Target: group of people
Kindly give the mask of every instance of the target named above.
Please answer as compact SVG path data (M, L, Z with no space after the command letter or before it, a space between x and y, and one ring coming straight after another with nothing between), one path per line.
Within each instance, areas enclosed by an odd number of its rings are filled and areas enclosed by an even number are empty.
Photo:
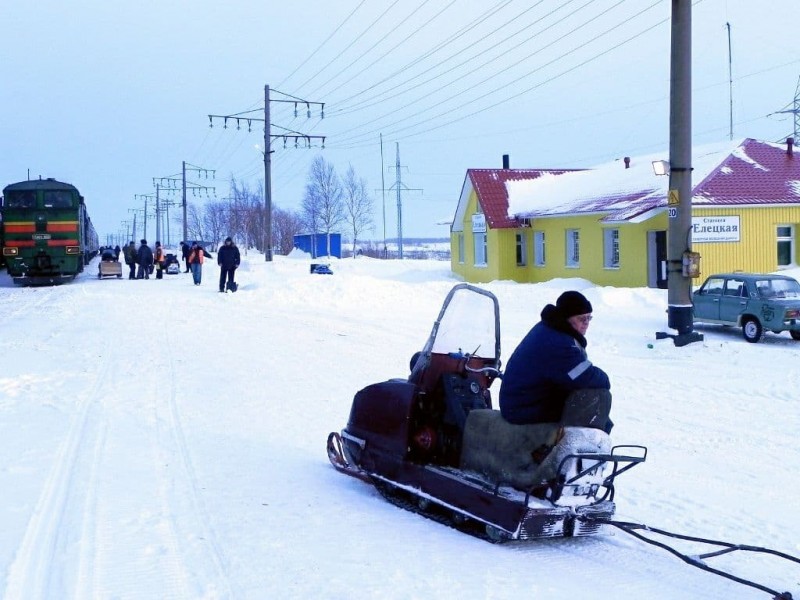
M141 239L138 248L132 240L122 251L125 263L129 266L129 279L149 279L154 270L156 279L162 279L167 266L167 256L160 242L155 242L155 250L149 247L146 239ZM240 253L231 237L227 237L217 253L217 262L220 267L219 292L224 292L228 290L236 291L237 285L234 278L236 269L240 266ZM195 241L190 244L180 241L181 255L185 263L185 273L192 272L194 285L200 285L202 278L202 267L205 259L213 257L199 242Z
M239 249L233 242L232 237L226 237L223 244L217 251L217 263L220 267L219 292L223 293L229 290L234 292L238 289L235 280L235 270L239 267L241 259ZM186 265L186 272L192 272L193 280L195 285L200 285L202 277L202 267L205 258L213 258L196 240L190 245L182 240L181 245L181 253Z

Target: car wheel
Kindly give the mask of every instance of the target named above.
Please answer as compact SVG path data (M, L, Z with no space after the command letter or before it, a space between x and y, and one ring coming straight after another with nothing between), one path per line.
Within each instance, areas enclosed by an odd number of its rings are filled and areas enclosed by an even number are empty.
M800 331L790 330L790 336L791 336L793 340L797 340L800 341Z
M759 342L762 339L764 331L762 326L756 318L748 318L743 324L742 330L743 336L748 342L755 343Z

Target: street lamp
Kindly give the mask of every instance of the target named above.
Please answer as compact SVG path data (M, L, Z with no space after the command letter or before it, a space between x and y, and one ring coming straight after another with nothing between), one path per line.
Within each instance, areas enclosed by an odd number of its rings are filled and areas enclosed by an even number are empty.
M657 161L652 161L652 165L655 175L659 176L666 175L670 175L670 165L669 161L661 160L655 160Z

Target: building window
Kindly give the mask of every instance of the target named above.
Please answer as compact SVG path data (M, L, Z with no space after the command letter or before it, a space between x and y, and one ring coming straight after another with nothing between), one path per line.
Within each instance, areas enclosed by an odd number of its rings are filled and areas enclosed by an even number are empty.
M536 231L533 233L534 239L534 264L537 266L545 266L545 233L542 231Z
M603 229L604 257L604 268L619 268L619 229Z
M575 229L566 230L566 266L575 268L580 266L579 234L579 231Z
M517 266L527 266L527 238L525 233L521 232L516 234L516 262Z
M474 233L474 246L475 266L487 266L487 260L486 233Z
M458 261L460 264L464 264L464 234L459 232L458 237Z
M781 225L777 227L777 263L779 268L793 266L795 253L794 248L794 227L790 225Z

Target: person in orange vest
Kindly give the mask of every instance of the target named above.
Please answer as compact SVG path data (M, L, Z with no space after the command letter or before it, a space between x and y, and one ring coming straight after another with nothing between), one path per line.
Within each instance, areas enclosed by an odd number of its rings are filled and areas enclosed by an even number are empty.
M163 271L165 267L165 254L160 241L156 241L155 246L154 259L156 274L156 279L163 279Z
M205 258L211 258L211 255L196 241L193 243L187 260L191 268L195 286L201 284L202 270L202 265Z

